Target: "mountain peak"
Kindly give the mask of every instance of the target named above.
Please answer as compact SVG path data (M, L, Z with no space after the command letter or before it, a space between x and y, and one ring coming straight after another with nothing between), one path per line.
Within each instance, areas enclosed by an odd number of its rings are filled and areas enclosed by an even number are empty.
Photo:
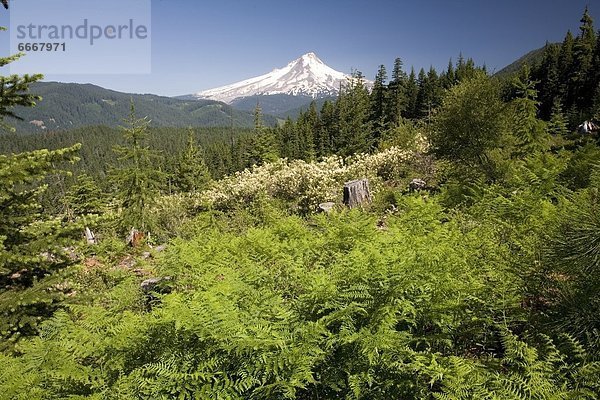
M255 95L266 95L281 94L310 96L314 98L336 95L338 94L340 85L346 82L348 75L330 68L313 52L309 52L289 63L285 67L274 70L267 74L225 86L200 92L194 95L196 98L209 99L232 103L234 100Z
M314 62L323 63L319 58L314 52L309 52L301 56L299 60L303 60L307 62Z

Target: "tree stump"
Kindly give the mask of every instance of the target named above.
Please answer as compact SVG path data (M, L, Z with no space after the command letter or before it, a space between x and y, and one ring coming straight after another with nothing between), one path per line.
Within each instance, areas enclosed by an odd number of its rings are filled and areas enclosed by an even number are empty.
M351 208L367 203L371 203L371 198L368 179L361 179L348 182L344 185L344 204Z
M132 228L127 238L126 239L127 244L134 248L140 246L142 243L144 239L144 234L134 228Z

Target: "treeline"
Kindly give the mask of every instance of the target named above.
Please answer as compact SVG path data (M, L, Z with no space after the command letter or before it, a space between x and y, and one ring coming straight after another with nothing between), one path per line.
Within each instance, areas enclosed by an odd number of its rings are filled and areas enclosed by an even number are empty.
M339 154L345 156L359 152L368 152L379 147L387 140L395 136L398 128L407 120L431 119L435 109L440 105L445 91L464 80L473 77L477 71L485 72L487 68L476 66L472 59L465 59L461 54L455 64L450 60L447 70L440 73L432 67L427 72L422 68L417 74L413 67L408 74L404 69L402 59L395 58L390 80L385 66L381 64L371 88L360 72L355 72L335 101L328 101L318 110L315 102L294 121L288 118L284 123L271 131L277 140L277 150L282 158L310 160L333 154Z
M547 44L544 50L542 61L536 65L532 66L532 76L536 83L536 88L539 94L540 114L544 119L549 119L553 111L563 110L567 117L570 127L574 128L585 120L600 118L600 36L595 29L592 19L586 7L579 29L579 34L575 36L569 31L561 44Z

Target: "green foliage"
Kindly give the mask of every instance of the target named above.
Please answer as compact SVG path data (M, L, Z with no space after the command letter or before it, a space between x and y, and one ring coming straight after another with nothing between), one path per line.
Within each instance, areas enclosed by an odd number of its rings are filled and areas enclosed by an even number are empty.
M263 208L259 226L230 231L231 219L217 215L200 215L194 225L202 227L193 239L176 241L159 264L159 275L173 277L173 292L159 297L159 303L147 313L138 306L142 295L126 277L97 293L89 305L74 305L45 324L40 336L19 346L20 357L3 356L4 374L0 376L0 388L10 399L20 396L92 398L207 398L212 399L283 398L307 399L312 398L382 399L395 398L547 398L549 392L567 398L597 394L598 384L592 376L599 367L586 355L577 356L549 341L541 346L534 339L527 343L500 326L516 326L525 316L520 310L519 278L510 272L509 248L497 244L494 226L448 217L437 204L414 196L399 199L397 215L389 215L382 230L375 216L359 212L336 213L304 221L296 217L285 217L273 208Z
M212 179L209 170L205 163L203 151L195 143L192 131L189 134L187 148L181 153L177 159L172 182L177 191L190 192L198 191L206 188Z
M43 150L9 156L0 156L0 227L0 317L0 336L4 341L0 347L4 348L8 346L7 338L13 341L24 335L36 334L38 324L41 319L49 316L56 307L64 291L68 291L68 285L62 284L63 278L55 273L72 263L65 248L83 228L75 225L66 225L59 219L43 214L43 210L38 201L38 196L47 188L41 184L48 173L55 171L55 164L66 162L75 162L78 145L73 147L54 151Z
M44 78L39 74L21 76L13 74L9 76L0 76L0 128L4 130L15 131L15 129L3 121L5 117L11 117L18 120L24 119L14 111L14 107L18 106L30 108L36 104L36 101L41 99L39 95L32 94L28 91L30 85ZM18 60L24 54L20 53L10 56L0 58L0 67L4 67L14 61ZM0 32L7 29L0 26Z
M444 72L403 73L401 60L396 60L389 84L382 66L370 94L358 72L335 102L325 102L320 112L314 103L297 118L272 129L263 127L258 111L255 131L214 130L183 134L182 130L159 129L159 138L147 138L147 122L131 115L119 148L118 172L121 204L99 204L98 186L84 174L66 192L67 213L54 218L38 204L39 184L59 161L72 160L74 148L0 157L0 184L7 188L7 207L0 207L10 225L0 227L0 330L2 334L0 393L7 398L142 399L595 399L600 397L599 279L600 239L598 148L593 137L573 140L566 123L589 113L585 100L596 60L590 44L597 39L586 11L578 38L568 35L561 46L547 45L542 62L529 73L527 67L507 87L462 56ZM107 214L99 246L74 248L88 255L77 268L60 252L79 227L63 223L97 213ZM330 213L314 214L317 204L329 200L339 202L344 181L368 177L375 202L359 211L337 206ZM165 252L148 248L133 255L110 225L125 217L125 227L152 228L152 239L168 243ZM103 169L102 151L86 151L90 164ZM158 189L156 170L169 172L170 187ZM426 179L427 188L412 192L407 185L412 177ZM93 135L109 143L113 131L98 128ZM205 187L209 172L218 177L248 168ZM555 106L549 123L542 121L548 101ZM150 149L156 142L166 151L164 161ZM46 181L65 189L63 180L50 176ZM104 171L89 170L101 182ZM43 139L60 144L60 135ZM23 333L32 337L12 343Z
M460 163L466 166L485 169L489 168L491 151L501 146L506 136L506 122L505 106L500 98L500 89L498 83L481 74L477 74L474 78L465 81L449 90L444 99L442 107L436 117L434 127L430 137L434 153L441 158Z
M536 82L531 81L529 66L525 66L520 75L514 78L513 84L517 97L511 104L514 109L514 121L512 125L514 130L514 135L517 140L516 146L519 152L526 154L533 152L544 150L549 146L549 139L545 123L537 118L537 108L539 104L537 101L537 92L535 89Z
M122 127L126 146L115 146L114 151L119 154L120 160L124 162L125 166L112 171L112 178L117 188L117 195L122 208L121 227L125 230L135 228L145 232L151 228L150 220L148 216L149 208L154 201L159 192L164 176L162 172L155 169L153 161L159 158L158 153L150 149L147 145L147 130L148 122L145 118L141 119L136 118L133 102L131 105L130 116L125 120L126 126Z
M581 338L591 333L597 337L600 330L600 298L598 294L600 283L598 271L600 270L600 215L599 198L600 182L598 171L593 176L590 187L576 194L571 202L562 210L556 230L552 234L546 254L547 274L547 289L541 295L549 298L553 294L551 302L553 306L549 312L550 323Z
M105 208L105 200L102 191L90 176L86 174L82 174L77 177L75 182L69 189L62 200L65 207L65 213L72 219L92 214L96 215L101 214Z

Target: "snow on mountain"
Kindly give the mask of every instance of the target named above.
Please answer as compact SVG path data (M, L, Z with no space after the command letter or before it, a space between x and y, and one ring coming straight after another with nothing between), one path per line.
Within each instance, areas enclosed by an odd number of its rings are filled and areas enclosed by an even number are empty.
M310 96L314 98L338 94L340 85L346 83L349 76L331 68L321 61L314 53L310 52L291 62L286 66L266 74L222 87L207 90L194 94L196 98L216 100L230 103L236 99L256 95L266 95L281 94Z

